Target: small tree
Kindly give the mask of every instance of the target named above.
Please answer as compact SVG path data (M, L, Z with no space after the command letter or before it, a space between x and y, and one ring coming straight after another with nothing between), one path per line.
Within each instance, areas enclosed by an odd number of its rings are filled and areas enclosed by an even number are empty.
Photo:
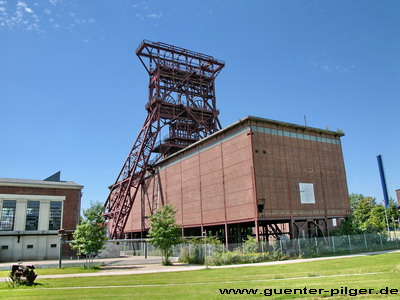
M72 248L77 250L86 255L86 257L89 261L89 266L90 268L93 261L93 257L97 255L104 248L106 243L108 239L105 224L105 220L103 216L104 206L99 202L91 202L91 206L87 209L83 211L83 217L80 225L78 225L73 235L73 239Z
M386 211L383 205L378 203L374 197L366 197L361 194L351 194L349 197L352 214L345 219L334 233L335 234L351 234L370 233L387 231L387 223L394 225L393 221L398 219L400 216L399 210L396 203L391 197L388 208ZM386 217L385 213L387 213L388 220L386 221Z
M171 265L169 258L172 254L171 251L173 246L181 242L181 231L176 223L175 216L177 210L171 205L165 205L161 210L150 216L150 230L149 232L151 239L149 242L161 250L162 258L162 264L167 265Z

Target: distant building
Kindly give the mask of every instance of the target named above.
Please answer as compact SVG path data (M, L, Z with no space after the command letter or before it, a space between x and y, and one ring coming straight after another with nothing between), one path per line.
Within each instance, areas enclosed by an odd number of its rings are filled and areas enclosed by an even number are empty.
M81 194L82 186L70 181L60 181L60 174L59 172L44 180L32 180L22 179L0 178L0 261L26 260L29 259L53 259L58 257L59 253L59 242L58 229L65 229L65 239L70 239L72 233L79 222L81 203ZM70 247L66 244L63 248L63 252L70 252Z
M397 198L398 202L399 207L400 205L400 189L399 189L397 190L396 191Z
M340 138L345 134L342 133L249 116L159 161L148 175L147 179L141 190L141 196L136 200L125 228L126 237L143 237L149 229L148 216L164 204L171 204L177 209L176 220L182 227L183 235L199 236L205 231L210 235L217 235L224 241L231 243L239 242L249 235L253 235L262 240L266 240L284 235L294 238L326 234L339 226L341 220L350 214L350 208L345 169Z

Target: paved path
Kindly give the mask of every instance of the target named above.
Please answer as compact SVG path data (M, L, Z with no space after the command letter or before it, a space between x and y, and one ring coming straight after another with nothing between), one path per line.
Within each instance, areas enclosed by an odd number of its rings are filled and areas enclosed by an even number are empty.
M163 266L159 264L160 258L154 257L148 257L152 260L158 260L158 263L137 264L113 265L109 264L105 266L105 269L100 272L94 273L65 274L55 275L40 275L40 279L49 278L59 278L82 277L110 276L115 275L127 275L142 274L155 273L170 272L185 271L205 269L205 266L176 263L172 266ZM392 250L388 251L373 252L349 255L341 256L300 259L268 262L249 264L240 264L208 267L211 269L234 268L263 266L300 263L305 262L338 259L361 256L375 255L385 253L389 253L400 252L400 250ZM142 257L129 257L131 258L111 259L107 259L107 262L121 263L122 262L129 263L133 261L140 262L144 261ZM6 281L5 278L0 278L0 282ZM96 260L96 262L105 260Z
M107 266L119 266L136 265L159 264L161 263L161 258L158 256L149 256L146 258L143 256L123 256L118 258L113 258L95 259L94 262L96 265ZM0 263L0 271L10 270L10 266L16 264L33 265L37 268L58 268L59 260L37 260L35 261L18 261L12 262ZM62 267L82 267L86 263L85 259L62 259ZM177 262L179 258L171 258L172 262Z

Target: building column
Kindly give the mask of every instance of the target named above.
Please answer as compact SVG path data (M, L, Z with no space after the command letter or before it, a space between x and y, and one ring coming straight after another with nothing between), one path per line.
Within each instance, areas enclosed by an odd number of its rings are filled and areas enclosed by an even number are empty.
M27 204L27 200L23 199L25 200L17 200L16 204L16 208L14 222L14 231L23 231L25 230L26 216Z
M39 215L38 230L41 231L45 231L49 230L49 226L50 210L50 201L44 201L42 200L40 204Z
M258 220L256 220L255 223L256 237L256 241L259 242L259 227Z
M228 225L225 221L225 228L224 226L225 230L224 228L225 232L225 245L226 249L228 249L229 243L229 236Z

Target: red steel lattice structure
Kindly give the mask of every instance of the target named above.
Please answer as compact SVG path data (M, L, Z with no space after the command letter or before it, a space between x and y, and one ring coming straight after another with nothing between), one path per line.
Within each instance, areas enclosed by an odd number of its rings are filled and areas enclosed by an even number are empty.
M214 82L216 77L225 65L223 61L214 58L210 56L160 42L152 42L144 40L137 49L136 53L150 77L149 90L149 98L146 107L148 114L139 134L115 182L110 188L110 193L105 204L106 211L104 215L108 221L109 234L111 238L123 238L123 232L131 210L140 186L144 180L146 172L152 171L152 166L158 159L168 156L221 129L218 117L219 112L216 107L215 87ZM163 128L168 128L168 135L158 143L156 142Z

